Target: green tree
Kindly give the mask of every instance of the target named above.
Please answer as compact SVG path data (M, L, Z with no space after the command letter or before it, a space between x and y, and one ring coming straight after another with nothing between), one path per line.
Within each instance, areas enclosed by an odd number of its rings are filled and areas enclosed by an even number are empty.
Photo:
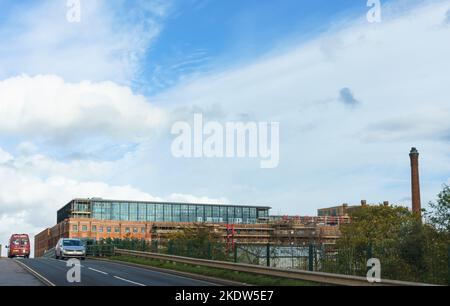
M226 251L224 244L221 242L222 238L220 234L215 232L207 226L201 224L197 224L192 227L183 230L170 235L168 241L168 251L174 255L219 260L224 260L227 258Z
M449 284L450 286L450 260L449 256L450 248L450 186L444 184L443 189L437 196L437 201L429 203L430 210L425 212L425 216L428 224L427 247L426 251L428 255L426 258L428 270L428 278L436 283Z
M450 186L444 185L443 190L438 194L438 198L436 202L430 202L429 205L431 209L431 212L425 213L430 223L434 225L436 229L442 232L450 233Z
M375 206L363 206L351 213L351 223L341 226L341 238L337 243L337 272L365 276L367 269L366 264L367 258L374 257L380 259L382 266L383 278L404 279L415 279L417 272L414 265L419 263L419 267L422 267L423 254L422 239L418 241L408 240L413 232L420 237L421 225L419 221L407 208L381 205Z
M437 203L432 206L433 212L426 214L428 222L423 222L407 208L380 205L376 206L364 206L351 213L351 223L341 226L341 236L336 245L336 254L331 262L326 262L326 266L333 272L359 275L364 276L367 270L366 261L370 256L380 259L383 278L420 282L442 284L447 284L449 278L448 253L449 240L448 227L448 203L449 187L445 186L444 191L439 194Z

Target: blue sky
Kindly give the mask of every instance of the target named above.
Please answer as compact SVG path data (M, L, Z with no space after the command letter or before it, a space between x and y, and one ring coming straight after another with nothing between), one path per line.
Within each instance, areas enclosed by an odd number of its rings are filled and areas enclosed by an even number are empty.
M273 214L315 215L317 208L346 203L354 204L365 198L371 204L386 200L410 207L409 151L414 145L421 152L422 203L433 200L443 184L450 182L448 71L450 67L450 4L449 0L382 1L382 22L368 23L366 0L307 1L291 0L276 1L146 0L81 0L81 23L68 23L66 1L28 1L15 2L0 0L0 182L0 242L7 240L11 227L34 234L55 223L56 210L74 197L93 197L269 205ZM275 169L261 169L258 158L175 158L171 151L171 125L180 120L191 122L195 113L201 113L206 121L280 122L280 163Z
M347 0L329 1L286 0L281 3L269 0L226 1L190 0L188 1L178 1L171 9L173 16L166 19L164 23L164 28L152 48L148 50L144 62L143 79L156 78L161 84L146 84L149 88L140 88L152 94L171 86L182 78L194 73L199 73L214 69L219 69L227 65L237 65L244 61L248 61L272 51L276 45L281 46L288 41L298 41L310 39L319 33L325 31L341 16L352 18L358 15L365 14L367 7L363 1L351 1Z

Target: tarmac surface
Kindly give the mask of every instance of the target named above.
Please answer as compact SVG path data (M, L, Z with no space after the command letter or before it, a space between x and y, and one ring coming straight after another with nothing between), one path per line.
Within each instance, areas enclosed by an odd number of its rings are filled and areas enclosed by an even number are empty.
M132 266L115 262L110 262L87 259L80 262L80 282L71 282L72 268L67 261L48 258L39 258L35 259L16 259L26 266L30 272L29 276L21 270L19 265L12 260L7 261L7 265L16 269L8 274L13 274L14 283L19 283L32 284L33 278L32 273L41 279L43 284L53 286L184 286L217 286L217 284L202 280L149 269ZM4 283L10 285L10 277L5 277ZM26 281L23 280L25 275L28 276Z
M16 260L6 258L0 258L0 286L41 286L44 284L18 264ZM22 259L17 259L18 260Z

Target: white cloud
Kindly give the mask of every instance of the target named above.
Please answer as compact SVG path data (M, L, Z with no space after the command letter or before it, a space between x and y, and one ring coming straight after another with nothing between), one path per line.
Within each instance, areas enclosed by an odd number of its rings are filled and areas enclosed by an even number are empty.
M7 162L12 160L13 159L12 155L11 155L7 152L0 148L0 164L3 164Z
M52 141L65 141L76 140L80 137L94 138L99 135L111 138L132 141L151 136L153 130L163 122L165 114L163 110L152 106L143 96L133 94L128 87L120 86L112 82L91 83L86 81L79 83L67 83L60 77L48 75L41 75L36 77L20 76L0 81L0 134L11 134L17 137L36 137Z
M450 25L450 8L446 13L446 14L444 22L445 25Z
M229 191L224 194L245 203L265 202L276 209L280 208L291 213L314 214L316 208L345 202L356 203L363 197L372 202L388 201L399 202L410 194L408 153L411 146L417 146L421 152L423 203L433 200L442 183L447 180L450 162L447 152L450 138L450 113L448 84L450 67L450 28L441 25L448 9L448 1L440 1L403 11L384 5L383 23L370 24L363 18L339 29L334 29L306 43L291 45L287 52L272 53L249 64L190 79L153 99L157 101L164 101L179 114L192 118L193 110L206 109L214 105L225 115L219 120L232 120L249 113L252 121L280 121L281 143L280 167L272 171L262 172L254 169L255 165L234 160L198 161L177 161L179 189L203 180L206 172L211 182L210 192ZM360 103L358 108L350 109L339 103L339 90L349 87ZM233 192L225 188L231 184L256 187L256 192ZM205 115L205 120L212 120Z
M196 196L189 194L170 194L166 196L155 196L130 185L116 185L107 183L102 179L113 170L102 163L106 163L112 167L119 166L114 171L122 172L125 166L119 162L117 164L84 160L65 162L54 160L44 155L24 155L16 157L0 148L0 201L0 244L6 244L10 235L17 232L28 233L32 238L41 231L56 224L56 211L73 198L85 198L100 197L110 199L123 199L147 201L173 201L199 203L220 203L227 202L227 199L216 199L205 196Z
M167 199L165 200L176 202L201 203L199 204L230 204L229 200L223 197L219 199L217 199L206 197L199 197L187 194L184 194L174 193L165 198Z
M146 1L134 1L131 7L127 1L91 0L81 2L81 23L69 23L66 18L67 11L66 0L45 0L34 3L21 3L9 4L13 7L0 23L0 38L3 42L0 46L0 77L3 78L23 73L31 75L42 74L54 74L62 76L67 80L76 82L84 80L100 81L111 80L129 85L139 71L139 64L146 51L160 32L171 5L171 1L150 0Z
M37 152L38 148L31 142L26 141L21 143L20 143L18 147L18 151L19 151L21 155L30 155Z
M268 204L276 213L313 214L317 208L346 202L355 203L364 198L371 202L387 200L407 204L410 192L408 151L411 146L417 146L421 153L423 203L434 198L442 183L449 180L450 164L448 149L450 138L448 76L450 69L450 28L441 25L449 6L440 2L425 7L421 7L394 18L383 13L383 23L372 24L356 22L342 29L335 29L305 44L291 46L287 52L269 55L248 65L189 80L155 98L170 105L163 110L151 106L146 99L112 82L77 82L84 78L75 72L76 83L69 83L58 77L46 75L34 77L23 76L0 81L0 133L17 136L35 144L36 150L17 156L0 149L0 192L0 219L13 228L3 231L0 240L4 240L9 231L22 228L31 232L54 224L57 209L72 198L80 196L95 196L140 199L165 199L177 201L208 202L213 201L252 204ZM146 136L148 131L154 130L173 109L176 119L206 109L205 120L231 120L243 118L260 121L279 121L281 134L280 167L272 170L261 170L256 162L246 160L182 159L176 160L170 156L170 134L154 142L140 142L138 148L118 159L106 160L107 150L100 151L100 160L77 158L70 161L59 160L40 151L38 138L47 137L60 142L67 138L108 138L113 143ZM65 55L59 59L70 66L64 74L71 75L75 66L86 67L89 78L99 79L116 72L120 79L122 66L103 60L102 46L87 53L89 63L97 61L90 57L100 53L100 63L90 66L77 59L73 64ZM349 87L361 103L358 108L350 109L339 103L339 90ZM20 67L15 61L2 67ZM85 54L74 48L73 55ZM70 145L67 150L74 151L76 145ZM92 148L88 146L84 149L88 154ZM197 198L188 194L206 195ZM169 196L152 196L156 193Z

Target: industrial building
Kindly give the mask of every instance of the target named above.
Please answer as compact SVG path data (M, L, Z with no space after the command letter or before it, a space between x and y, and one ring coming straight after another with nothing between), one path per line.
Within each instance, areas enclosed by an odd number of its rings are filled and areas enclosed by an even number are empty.
M361 206L350 206L346 203L345 203L340 206L329 207L329 208L318 209L317 214L320 217L343 217L348 216L352 213L351 212L359 208ZM366 201L362 199L361 204L362 205L366 205Z
M107 200L99 198L74 199L57 211L57 224L51 228L46 229L35 236L35 256L41 256L47 250L53 248L59 239L63 237L84 239L98 241L109 238L125 239L130 238L141 239L151 242L156 241L165 242L172 233L195 226L200 223L208 227L213 231L220 234L224 241L227 240L229 224L233 224L235 232L233 238L237 244L247 244L300 245L312 242L322 244L334 244L340 236L340 225L351 222L350 217L352 212L362 206L368 205L365 199L360 204L351 206L347 204L319 209L316 216L276 216L270 215L270 207L264 206L251 206L204 204L155 202ZM411 165L412 203L412 210L419 218L421 214L419 172L418 160L419 154L416 148L412 148L410 152ZM390 205L386 200L383 205Z
M264 206L250 206L228 205L181 203L109 200L98 198L90 199L74 199L57 211L57 225L43 231L35 236L35 256L40 256L47 250L52 248L61 237L79 238L98 241L103 239L112 238L124 239L129 238L143 239L148 241L163 240L171 233L201 223L211 227L211 230L224 233L226 238L226 224L235 224L236 235L242 242L249 242L268 243L271 229L267 224L268 220L270 207Z
M316 241L332 243L339 237L338 225L347 219L328 217L292 217L269 220L270 207L264 206L250 206L180 203L108 200L97 198L90 199L74 199L57 211L57 224L51 228L46 229L35 236L35 256L40 256L47 250L53 248L59 238L66 237L98 241L109 238L125 239L129 238L142 239L150 242L155 241L164 242L171 233L195 226L200 223L222 236L225 242L227 238L227 224L233 224L235 233L233 237L237 244L287 244Z
M107 200L98 198L91 199L76 199L71 201L57 212L57 221L58 223L71 218L77 219L84 218L100 220L131 221L154 222L203 222L237 224L252 224L267 221L270 207L260 206L246 206L205 204L154 202L130 201Z

